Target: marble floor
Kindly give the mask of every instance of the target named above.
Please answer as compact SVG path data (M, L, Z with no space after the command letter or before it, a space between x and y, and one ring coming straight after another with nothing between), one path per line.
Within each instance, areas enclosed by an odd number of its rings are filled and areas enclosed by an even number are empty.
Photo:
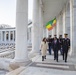
M29 65L24 69L22 71L22 69L16 70L19 71L20 70L21 70L19 73L17 71L17 74L15 73L16 71L11 72L12 73L6 74L9 75L13 75L13 72L14 72L14 75L72 75L76 75L76 65L75 61L70 60L70 57L68 57L68 62L66 63L62 60L62 56L60 54L59 58L59 62L57 62L54 60L53 59L53 55L48 55L47 53L47 56L45 60L46 61L42 61L41 55L37 55L36 57L32 58L32 63ZM75 59L74 58L74 60L75 60Z
M54 69L45 68L35 67L30 67L28 68L19 74L20 75L76 75L76 71L67 71Z

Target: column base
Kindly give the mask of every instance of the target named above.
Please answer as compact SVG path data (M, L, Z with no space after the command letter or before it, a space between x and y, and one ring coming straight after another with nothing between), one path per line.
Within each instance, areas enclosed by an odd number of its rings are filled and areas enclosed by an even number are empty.
M71 48L68 53L69 56L72 56L72 48Z
M27 66L31 63L33 62L30 60L17 59L14 59L10 62L9 67L12 69L10 70L14 70L20 67L21 66Z
M29 59L30 58L36 57L35 56L40 54L41 53L33 50L29 53L28 57L29 55Z

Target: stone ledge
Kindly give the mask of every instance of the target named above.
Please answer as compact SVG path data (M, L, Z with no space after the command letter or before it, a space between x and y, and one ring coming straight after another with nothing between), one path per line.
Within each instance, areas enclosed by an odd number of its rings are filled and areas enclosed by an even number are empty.
M15 52L16 51L9 51L1 53L0 52L0 57L6 56Z
M25 71L25 67L21 67L8 73L5 75L19 75L24 69Z
M9 64L12 59L10 59L0 58L0 69L5 70L10 70Z
M23 62L10 62L9 67L12 69L10 70L14 70L21 67L22 66L28 66L32 61L30 59L29 61Z

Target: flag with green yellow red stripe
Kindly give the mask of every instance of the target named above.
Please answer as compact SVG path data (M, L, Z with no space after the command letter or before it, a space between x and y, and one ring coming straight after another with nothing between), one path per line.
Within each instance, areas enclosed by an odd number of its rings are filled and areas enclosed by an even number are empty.
M54 26L56 26L56 18L52 19L54 20L49 21L46 25L46 27L49 31L53 29Z

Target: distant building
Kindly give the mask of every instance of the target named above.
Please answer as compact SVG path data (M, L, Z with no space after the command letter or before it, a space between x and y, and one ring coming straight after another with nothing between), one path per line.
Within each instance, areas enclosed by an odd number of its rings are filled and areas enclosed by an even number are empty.
M14 27L8 26L10 25L1 24L0 27L0 44L3 43L15 43L16 35L16 28ZM31 42L31 37L32 39L31 34L32 29L31 31L32 27L32 21L30 19L28 23L28 29L27 38L29 45Z

